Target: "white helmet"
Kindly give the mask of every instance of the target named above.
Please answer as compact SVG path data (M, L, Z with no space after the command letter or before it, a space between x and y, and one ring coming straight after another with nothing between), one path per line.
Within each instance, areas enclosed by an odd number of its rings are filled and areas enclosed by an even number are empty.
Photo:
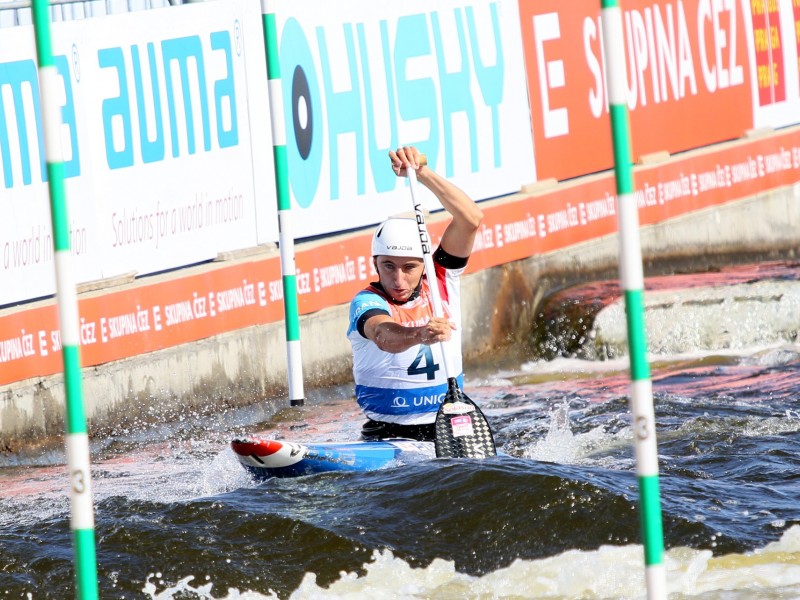
M423 251L416 219L404 218L390 218L379 225L374 233L372 241L372 256L386 255L391 256L423 258Z

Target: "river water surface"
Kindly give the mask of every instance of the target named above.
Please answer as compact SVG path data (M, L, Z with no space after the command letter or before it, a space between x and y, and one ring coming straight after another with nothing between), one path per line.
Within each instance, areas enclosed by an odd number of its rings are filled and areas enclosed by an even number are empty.
M361 418L348 389L328 390L324 399L272 414L262 405L95 441L92 450L99 582L101 598L644 598L643 561L628 396L627 359L618 353L578 351L553 336L549 360L524 360L510 368L491 367L466 377L465 390L483 409L506 456L480 461L433 460L366 473L339 473L253 483L236 461L227 444L234 436L255 431L293 440L344 440L357 438ZM648 318L648 336L655 350L651 360L658 439L667 578L671 599L800 598L800 377L799 312L786 321L792 283L800 277L800 266L782 264L647 281L648 289L699 288L736 289L728 300L687 302L670 318ZM74 594L69 510L63 454L53 453L30 463L6 456L0 470L0 598L71 598ZM608 284L571 292L558 301L565 306L589 306L598 323L613 319L615 286ZM751 302L743 318L730 302ZM594 340L598 332L559 333ZM677 307L661 300L652 313ZM714 320L726 333L714 337ZM770 292L754 287L775 283Z

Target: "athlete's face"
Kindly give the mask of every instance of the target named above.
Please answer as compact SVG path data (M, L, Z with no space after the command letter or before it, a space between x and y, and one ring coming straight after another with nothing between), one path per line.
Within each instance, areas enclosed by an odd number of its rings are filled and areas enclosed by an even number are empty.
M395 301L404 302L408 300L419 285L424 272L424 264L422 258L398 257L382 255L375 257L375 266L378 273L380 282L383 288Z

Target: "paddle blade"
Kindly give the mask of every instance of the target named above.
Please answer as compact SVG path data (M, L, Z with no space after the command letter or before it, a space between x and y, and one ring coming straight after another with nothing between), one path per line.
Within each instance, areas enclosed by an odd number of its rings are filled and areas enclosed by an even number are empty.
M491 430L485 417L477 405L458 388L454 378L448 381L448 392L437 414L435 424L435 446L436 456L442 458L483 458L496 455L496 448Z

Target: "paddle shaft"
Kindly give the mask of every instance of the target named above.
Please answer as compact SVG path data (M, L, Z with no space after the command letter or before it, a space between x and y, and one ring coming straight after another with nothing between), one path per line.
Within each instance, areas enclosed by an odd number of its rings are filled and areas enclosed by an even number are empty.
M416 171L412 168L406 168L419 234L423 252L424 271L427 276L432 301L434 317L445 317L435 269L432 257L431 239L427 229L421 202L417 198L417 184ZM445 376L449 379L455 377L450 362L450 357L446 342L439 342L441 350ZM420 159L420 164L427 164L423 155Z
M448 389L436 415L435 424L435 446L436 456L442 458L483 458L496 455L496 449L490 426L478 406L459 389L456 377L451 365L448 344L444 342L439 342L441 350L444 373L447 379ZM432 254L431 239L427 229L421 203L417 198L417 184L416 171L411 168L406 168L423 254L424 270L428 279L434 317L445 317ZM423 154L419 160L421 166L427 163Z

